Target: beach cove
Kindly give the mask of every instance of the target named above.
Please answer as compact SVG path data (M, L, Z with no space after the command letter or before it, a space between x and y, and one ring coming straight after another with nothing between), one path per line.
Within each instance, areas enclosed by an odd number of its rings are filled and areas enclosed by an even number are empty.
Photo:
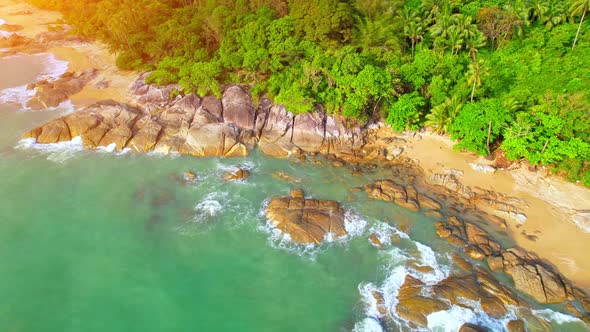
M5 274L13 276L11 302L5 313L14 319L5 326L20 330L35 330L41 327L70 330L107 328L118 330L129 327L125 322L145 320L144 329L187 328L258 330L366 330L382 317L374 292L382 292L389 314L396 314L394 298L408 274L432 286L461 270L448 253L460 252L438 236L434 224L439 218L415 213L394 204L369 199L363 191L352 191L380 179L395 177L401 168L364 169L360 174L353 162L334 168L334 160L319 157L287 160L267 157L255 149L248 157L199 159L188 156L139 154L107 145L97 151L85 151L81 140L43 145L19 138L24 132L104 98L126 103L137 74L127 73L119 76L106 54L101 68L91 50L102 49L92 43L74 51L66 47L49 48L42 56L17 55L0 61L15 61L3 68L18 68L22 80L2 82L1 90L33 83L38 77L56 79L67 71L77 72L97 68L99 77L59 107L39 112L23 110L11 100L4 100L1 155L4 173L12 175L2 185L6 215L5 250L7 263ZM572 211L587 209L588 190L521 170L483 174L468 165L484 163L469 155L452 152L444 138L421 134L391 136L399 140L400 158L409 157L427 174L442 174L452 169L464 187L476 187L523 199L517 212L528 217L521 227L507 219L505 233L497 241L510 246L516 244L545 258L577 286L588 289L588 277L582 249L589 237L572 221ZM287 196L293 188L303 188L307 197L339 201L345 212L346 235L317 245L297 245L265 219L264 210L270 196ZM502 329L510 319L528 316L517 310L495 319L483 311L453 306L426 316L428 328L455 331L466 321ZM548 318L549 324L526 320L531 326L585 331L583 323L572 316L564 316L537 304L528 315ZM252 177L233 183L224 182L222 174L238 167L248 170ZM545 190L575 192L576 200L565 197L550 205ZM35 323L26 323L23 317L42 307L54 308ZM547 224L562 223L559 234L543 232ZM405 330L411 326L405 318L395 317L393 325ZM38 273L55 282L37 289ZM105 308L106 321L92 313L97 306ZM104 80L115 83L105 90L92 87ZM185 179L187 170L198 175L196 182ZM41 294L48 294L46 304L34 299ZM120 325L110 325L114 315L120 315ZM241 309L228 315L228 306ZM26 288L29 301L15 300L24 297ZM375 235L380 244L368 239Z

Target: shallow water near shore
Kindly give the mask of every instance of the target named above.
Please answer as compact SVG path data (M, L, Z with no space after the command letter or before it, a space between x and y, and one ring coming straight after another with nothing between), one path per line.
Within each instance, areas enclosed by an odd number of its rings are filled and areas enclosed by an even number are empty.
M372 289L386 290L388 304L393 304L395 293L405 273L413 273L427 283L434 283L454 271L447 254L454 249L436 236L432 219L383 202L369 201L364 193L350 194L349 189L389 175L385 169L353 176L350 168L335 168L322 163L287 161L267 157L255 151L250 157L226 159L115 153L106 149L94 152L83 151L78 142L42 146L18 139L22 132L71 110L67 108L41 112L21 111L17 105L0 104L0 218L0 295L0 329L4 331L150 331L173 330L250 331L380 331L372 317L374 309L369 297ZM331 240L320 246L298 246L270 227L261 212L268 197L287 195L290 189L301 187L309 197L341 201L347 213L347 238ZM497 331L509 317L497 320L479 312L455 308L429 316L429 328L438 331L455 331L464 322L480 323ZM555 331L588 331L578 320L549 311L542 311L538 316L547 316ZM244 181L229 183L222 181L223 172L237 165L248 169L252 176ZM370 234L380 234L384 240L396 234L400 241L382 251L374 248L367 239ZM406 267L409 260L433 267L433 272L421 274ZM31 78L37 77L47 70L47 62L42 66L27 66ZM301 183L289 183L272 176L280 170ZM188 169L198 174L198 181L186 182L183 175ZM24 84L0 82L2 89ZM399 330L408 330L400 320ZM22 56L24 62L37 60Z

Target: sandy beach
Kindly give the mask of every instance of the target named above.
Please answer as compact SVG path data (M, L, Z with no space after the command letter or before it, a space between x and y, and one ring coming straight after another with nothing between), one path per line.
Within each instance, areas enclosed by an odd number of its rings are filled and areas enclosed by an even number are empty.
M441 173L448 169L456 169L464 172L460 179L465 186L478 187L521 199L520 211L528 218L522 225L509 221L508 226L516 244L538 255L557 267L559 271L579 286L590 292L590 261L585 254L590 251L590 233L585 232L573 222L572 212L590 209L590 190L568 182L557 177L547 176L543 170L532 172L522 165L510 170L499 170L494 173L486 174L473 170L468 163L485 163L484 159L470 154L453 151L453 143L448 137L421 133L421 139L408 139L403 155L415 159L426 173ZM52 48L48 52L55 54L57 58L69 62L69 71L79 71L91 68L99 69L98 77L82 91L70 98L75 106L83 106L102 99L113 99L124 103L128 98L128 87L138 75L133 72L123 72L115 68L115 56L110 54L105 46L98 43L85 43ZM20 34L30 37L47 30L48 25L59 19L59 14L40 10L15 0L0 0L0 16L10 24L22 25L23 29ZM108 81L108 88L98 89L95 84ZM22 14L28 12L34 14Z
M523 164L509 170L499 170L494 173L483 173L472 169L469 163L491 163L484 158L468 153L454 151L450 138L433 134L422 134L420 140L409 139L405 153L408 157L416 159L426 173L443 173L445 169L456 169L464 172L460 179L463 185L495 191L522 200L524 204L520 204L519 211L528 217L522 225L514 221L507 222L511 234L517 245L530 251L547 260L578 286L590 291L590 259L585 255L590 249L590 233L585 232L573 222L572 212L590 209L590 190L554 176L548 176L545 170L531 172Z
M70 97L74 105L80 107L93 103L99 100L110 99L120 102L125 102L128 98L128 87L136 78L139 73L118 70L115 64L115 55L109 52L107 46L98 42L88 43L66 43L62 46L49 48L47 52L54 54L57 60L68 61L68 71L73 72L94 68L98 70L98 76L80 92ZM59 21L60 13L42 10L16 0L0 0L0 17L8 24L23 26L17 33L30 38L35 37L38 33L46 32L49 26ZM103 87L97 88L98 83L103 83Z

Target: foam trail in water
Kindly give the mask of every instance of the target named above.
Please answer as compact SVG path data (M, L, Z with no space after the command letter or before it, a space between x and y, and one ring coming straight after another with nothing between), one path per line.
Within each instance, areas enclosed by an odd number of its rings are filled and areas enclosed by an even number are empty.
M448 267L442 266L439 263L435 253L432 248L421 243L415 242L417 248L420 254L420 261L421 265L426 266L430 266L433 270L430 272L426 273L414 271L425 284L430 285L436 284L449 276L450 270Z
M30 55L19 54L14 56L15 57L32 56L40 59L38 60L46 65L41 73L35 79L36 82L45 80L52 81L56 80L68 70L68 62L66 61L57 60L54 54L46 53L40 53L42 54ZM22 86L11 87L1 90L0 91L0 103L14 103L20 105L23 109L27 109L26 104L35 94L35 89L27 89L27 85L20 85ZM52 110L65 108L72 109L71 104L62 103L57 107L48 109Z
M81 137L74 137L71 141L46 144L38 144L34 138L23 139L18 142L16 148L24 150L32 150L37 151L43 154L47 154L47 160L53 161L59 163L63 163L84 151Z
M542 309L540 310L532 310L533 314L544 319L546 321L555 323L559 325L570 323L580 323L581 320L573 316L554 311L550 309Z
M356 323L352 331L355 332L383 332L384 330L380 323L377 319L371 317L367 317L360 322Z

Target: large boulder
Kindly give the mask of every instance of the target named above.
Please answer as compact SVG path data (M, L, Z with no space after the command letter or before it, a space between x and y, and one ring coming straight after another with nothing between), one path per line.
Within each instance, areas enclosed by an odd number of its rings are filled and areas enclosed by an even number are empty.
M223 113L223 118L226 123L233 124L239 128L249 130L254 130L256 119L256 111L249 93L240 87L234 85L227 88L222 97Z
M190 128L184 144L180 149L180 153L201 157L212 156L224 156L228 157L237 156L245 156L249 152L246 146L238 141L239 131L234 125L224 123L209 123L202 126L194 126Z
M257 122L257 129L260 133L260 140L258 144L259 149L265 154L277 157L287 157L293 153L293 151L296 147L291 141L293 126L293 121L294 117L291 113L287 112L284 106L275 105L267 112L260 113Z
M344 212L339 203L335 201L310 199L303 198L303 193L295 190L290 197L273 197L266 208L266 217L274 224L276 228L289 235L292 241L303 244L316 243L321 243L329 232L336 237L343 236L347 234L344 224Z
M162 125L157 122L153 120L148 116L146 116L136 123L137 130L135 134L131 139L128 144L129 148L136 152L147 152L153 150L157 142L157 140L162 129Z
M295 115L291 141L292 143L305 152L319 152L321 149L324 142L325 126L325 114L318 112L311 113L307 113Z

